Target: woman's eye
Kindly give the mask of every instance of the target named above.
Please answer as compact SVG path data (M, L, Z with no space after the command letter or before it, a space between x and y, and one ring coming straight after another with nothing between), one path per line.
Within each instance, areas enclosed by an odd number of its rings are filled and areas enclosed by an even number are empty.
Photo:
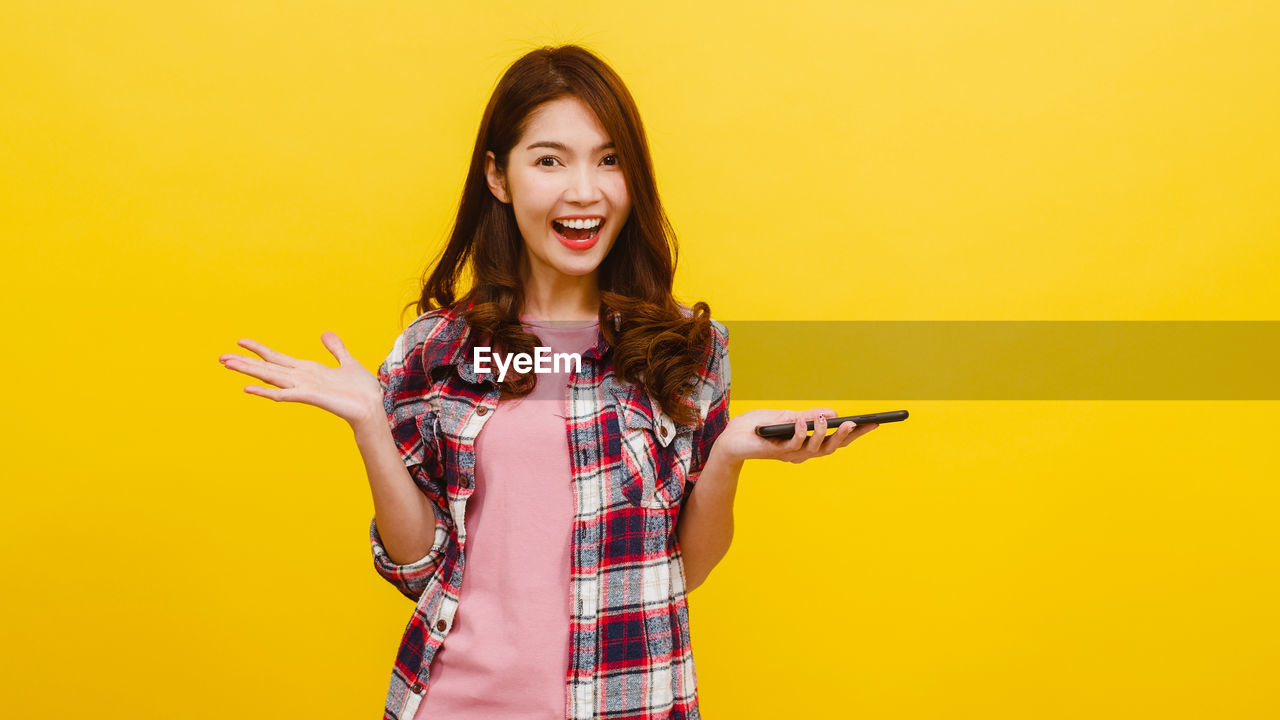
M538 165L545 167L550 167L553 165L548 165L543 163L544 160L548 160L555 161L555 156L542 156L536 161Z
M613 163L605 163L612 165L619 165L620 159L617 154L611 154L606 156L605 160L613 159Z

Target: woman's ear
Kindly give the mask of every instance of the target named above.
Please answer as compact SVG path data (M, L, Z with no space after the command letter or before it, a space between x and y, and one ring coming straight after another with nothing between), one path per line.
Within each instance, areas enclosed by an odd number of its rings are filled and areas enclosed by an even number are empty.
M487 182L494 196L502 203L510 203L506 190L505 178L499 173L496 164L496 155L491 151L486 151L486 163L485 167Z

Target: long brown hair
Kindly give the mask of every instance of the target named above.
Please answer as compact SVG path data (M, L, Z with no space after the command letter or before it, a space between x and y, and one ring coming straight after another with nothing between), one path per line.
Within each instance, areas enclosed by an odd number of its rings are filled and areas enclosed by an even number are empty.
M486 151L494 151L499 171L505 173L510 152L525 130L531 113L545 102L574 95L592 109L616 147L632 208L612 248L599 267L600 328L612 349L615 372L626 381L644 386L674 422L693 425L699 420L693 408L681 400L691 393L691 380L710 353L710 307L700 300L686 313L671 295L679 245L659 198L647 138L635 102L619 76L603 60L582 47L573 44L535 49L514 62L500 79L484 111L450 239L425 272L421 297L416 304L419 315L440 306L462 311L469 326L498 351L532 354L540 339L524 330L518 316L524 301L519 268L525 249L512 206L498 201L488 187L485 171ZM504 398L527 395L537 382L534 374L509 372L500 386ZM457 298L454 290L465 270L473 279L471 290ZM612 313L620 314L620 326L615 328Z

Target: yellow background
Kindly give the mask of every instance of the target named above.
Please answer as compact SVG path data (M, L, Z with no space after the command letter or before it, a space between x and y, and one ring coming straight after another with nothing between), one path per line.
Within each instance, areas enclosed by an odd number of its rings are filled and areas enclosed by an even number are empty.
M332 329L372 371L389 350L426 262L446 236L484 103L505 66L534 45L578 41L604 55L632 88L648 128L664 200L682 241L677 297L707 300L720 320L1277 320L1280 6L1267 2L864 2L712 3L483 2L468 10L437 2L10 2L0 25L0 231L4 239L3 601L0 716L171 718L377 718L410 603L374 574L366 535L373 503L348 426L318 409L243 394L250 379L217 364L241 337L333 365L318 337ZM1268 718L1280 715L1275 402L882 402L839 405L845 413L910 408L910 421L882 427L836 456L803 464L749 462L740 482L733 549L690 602L702 707L707 718Z

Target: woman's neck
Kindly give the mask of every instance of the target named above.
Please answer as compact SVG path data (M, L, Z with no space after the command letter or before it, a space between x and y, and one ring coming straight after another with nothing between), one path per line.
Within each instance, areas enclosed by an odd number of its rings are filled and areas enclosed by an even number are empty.
M547 277L535 272L531 272L524 275L522 316L542 321L588 321L598 318L600 299L595 272L580 276L571 276L555 273L553 277Z

